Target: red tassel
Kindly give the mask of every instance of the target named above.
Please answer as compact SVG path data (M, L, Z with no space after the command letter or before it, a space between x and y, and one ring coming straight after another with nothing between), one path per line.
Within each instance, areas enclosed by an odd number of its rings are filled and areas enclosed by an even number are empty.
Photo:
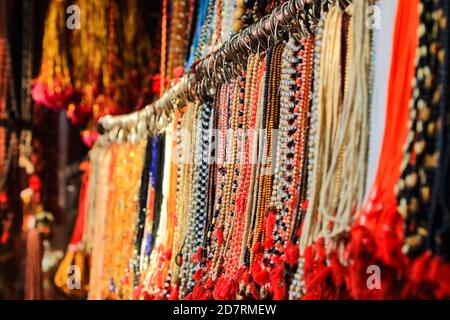
M436 283L440 284L439 285L436 291L436 297L439 299L446 299L450 298L450 264L448 263L439 263L439 271L437 271Z
M170 294L169 299L170 300L179 300L179 286L177 286L179 285L175 286L175 288L173 288Z
M312 246L307 246L304 251L304 255L303 255L305 262L305 266L309 266L308 265L312 267L312 266L314 262L314 251Z
M29 179L29 187L35 191L40 191L42 186L41 179L36 175L31 175Z
M262 248L261 243L257 241L258 242L255 242L252 248L252 252L255 254L256 254L260 253Z
M265 240L263 244L264 249L267 250L271 248L273 244L273 232L276 219L276 217L275 210L271 207L267 209L266 214L266 233L267 235Z
M192 256L192 260L194 264L195 265L196 265L201 261L202 255L202 249L200 246L197 251L197 253L196 253Z
M276 265L282 265L283 261L281 256L277 255L274 255L272 258L273 263Z
M273 289L273 299L276 300L285 300L286 298L286 292L284 283L280 283L274 288Z
M200 281L204 274L204 270L201 268L200 268L194 273L193 278L196 281Z
M207 300L209 295L209 293L204 286L199 283L197 283L194 287L193 291L192 292L192 300Z
M282 265L279 265L270 272L270 278L271 292L274 300L281 300L285 299L285 297L286 293L283 276L284 278L284 269Z
M169 248L169 251L168 249L164 255L166 261L170 261L172 256L172 252Z
M267 228L266 230L267 234L271 236L273 233L274 227L276 220L276 213L275 209L271 207L266 212L267 218Z
M269 274L267 270L260 265L260 263L253 263L253 265L251 267L251 273L254 280L258 285L262 286L268 283L269 281Z
M440 260L438 257L434 257L432 260L428 269L427 276L427 280L431 282L438 282L439 280L439 274L441 261Z
M140 297L142 292L143 286L144 285L139 285L134 291L132 296L132 300L139 300Z
M399 270L404 270L406 269L404 264L405 258L401 253L401 249L403 245L403 240L397 236L397 234L392 226L402 225L402 220L399 214L395 208L390 210L386 210L385 214L386 216L384 223L381 229L380 235L379 252L384 263Z
M211 277L206 281L205 286L207 289L211 289L215 287L216 284L215 283Z
M316 275L312 277L311 281L308 282L310 283L307 283L307 291L313 291L315 287L324 282L325 280L330 274L331 269L328 267L324 267L319 270Z
M142 296L143 298L143 300L154 300L154 296L149 294L149 293L145 291Z
M222 300L223 287L224 283L224 278L222 277L220 277L217 281L213 291L213 298L216 300Z
M8 203L8 197L7 193L3 191L4 192L0 192L0 206L6 206Z
M9 236L9 231L4 231L0 238L0 243L4 245L8 242Z
M244 266L240 268L236 274L235 279L238 283L242 281L244 284L248 284L249 280L249 276L250 278L247 268Z
M342 286L344 283L344 274L345 270L334 252L331 257L331 273L333 281L333 282L338 288Z
M286 248L284 259L286 263L292 266L293 266L297 265L299 257L299 248L291 242L289 242Z
M426 274L427 268L432 257L431 253L427 252L420 257L414 262L410 275L410 279L411 279L416 282L421 282L425 274Z
M224 300L235 300L239 289L238 283L233 279L229 279L229 280L225 282L224 291Z
M306 211L309 206L309 199L305 199L302 204L301 206L302 210Z
M216 230L216 234L218 246L221 246L224 242L224 237L222 228L217 228Z
M324 241L323 238L319 238L317 242L316 243L315 250L316 248L316 253L318 257L318 261L322 262L325 261L327 256L324 245Z
M250 286L250 292L252 296L254 299L258 299L259 298L259 294L254 283L251 283Z
M216 286L213 292L213 296L215 300L232 300L236 299L236 297L238 290L238 283L233 279L226 279L226 278L222 276L217 282Z
M273 242L273 237L270 235L269 235L264 242L263 247L265 250L269 250L272 246Z

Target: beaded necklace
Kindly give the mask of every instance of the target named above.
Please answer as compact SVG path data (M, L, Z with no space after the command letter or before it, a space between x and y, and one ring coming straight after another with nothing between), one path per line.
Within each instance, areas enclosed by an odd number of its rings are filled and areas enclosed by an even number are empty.
M310 105L312 74L313 38L303 38L298 45L292 37L286 45L284 53L285 58L284 75L281 85L282 91L282 97L280 113L280 123L279 146L277 158L277 168L275 172L274 187L272 199L277 211L275 223L272 233L273 242L269 251L270 265L280 264L278 256L283 256L288 265L293 265L297 264L296 254L291 252L298 249L294 248L284 256L287 245L296 243L296 231L300 223L302 211L306 190L306 166L305 166L307 130L309 121L308 116Z
M221 37L223 41L228 39L231 35L233 31L233 24L234 22L233 17L233 13L235 8L235 4L234 1L227 0L223 0L222 9L222 20Z
M202 50L208 40L209 36L210 25L212 17L214 10L214 0L200 0L198 12L197 17L197 21L194 38L191 46L190 51L189 57L186 64L186 69L189 71L195 61L201 57L204 53Z
M140 266L141 246L144 236L144 231L145 223L147 212L147 199L149 187L150 179L150 170L152 158L152 147L151 138L147 138L147 143L145 153L144 163L141 178L140 188L139 195L139 207L138 216L136 224L136 233L134 243L135 249L134 247L133 257L131 263L133 269L134 277L134 285L136 288L139 284L140 274Z
M162 215L162 188L164 172L165 150L164 152L165 142L165 135L155 133L152 142L152 159L150 169L150 179L149 190L147 198L147 213L144 227L145 233L142 240L141 247L140 267L141 271L148 270L150 261L156 241L157 233Z
M309 203L302 230L300 241L300 252L302 253L305 247L314 241L318 236L320 224L317 220L317 211L319 204L320 192L323 182L322 176L330 162L330 149L336 136L336 132L338 124L339 95L340 91L341 77L340 56L342 12L338 6L334 6L328 13L323 28L321 42L320 68L319 73L316 73L320 80L316 81L314 90L318 95L316 99L318 104L313 104L312 114L316 117L312 120L316 123L313 135L314 139L314 146L310 167L312 170L308 184L310 187L308 194L308 199Z
M91 173L89 178L88 187L92 196L88 197L86 204L86 211L85 222L83 228L83 245L86 252L89 253L92 251L94 244L93 240L96 232L95 228L97 219L96 212L96 208L99 207L102 202L103 198L100 198L98 187L98 181L100 172L100 168L99 161L101 147L93 149L93 152L91 152L90 157L92 157L91 166ZM115 156L115 147L113 147L112 152Z
M33 58L34 42L32 36L31 25L34 20L34 1L30 0L22 1L23 4L22 43L21 61L22 65L21 70L21 100L20 104L21 108L20 113L21 119L25 122L30 122L32 117L31 84L33 73ZM34 166L31 161L32 151L32 131L28 130L22 129L20 134L19 155L19 166L25 169L28 174L32 174L34 170Z
M274 243L269 250L271 255L282 253L282 248L285 244L288 236L287 232L290 227L290 221L288 201L292 201L290 198L294 196L293 188L291 188L291 184L296 177L295 173L296 163L292 156L297 154L295 151L298 139L298 112L293 111L296 104L295 91L296 80L298 76L297 65L301 66L297 56L300 51L300 47L292 37L287 43L283 51L282 78L280 86L280 119L278 139L278 146L275 171L273 184L272 203L276 207L277 211L276 224L273 231Z
M138 196L146 143L144 141L137 145L120 145L117 150L116 166L114 169L114 179L111 183L115 186L111 190L106 227L105 242L105 253L117 252L121 252L121 254L112 255L106 259L104 264L109 284L109 297L114 299L129 298L132 296L133 288L133 282L129 274L133 271L129 269L130 260L133 253L133 237L135 233L133 226L137 218L138 208Z
M448 201L446 196L448 193L448 185L445 181L449 181L449 171L450 133L450 127L448 121L442 124L442 128L439 139L440 148L441 148L438 171L436 172L433 189L434 190L430 208L428 227L430 231L430 243L434 238L434 242L428 245L434 252L441 256L444 261L448 261L450 257L449 249L450 245L448 239L450 239L450 213L448 209ZM444 67L440 68L440 81L447 84L449 79L448 72L448 58L449 38L448 29L442 30L442 32L439 40L445 51L444 56L445 60ZM441 7L442 11L437 10L438 17L440 26L446 25L450 16L450 5L446 2L442 2ZM448 120L448 94L443 89L440 107L440 114L445 116ZM442 63L442 55L438 54L439 63Z
M162 9L161 32L161 48L160 71L160 89L159 96L162 97L164 93L166 84L166 70L167 48L167 39L168 17L168 0L163 0L162 5Z
M238 128L238 152L237 157L239 170L238 183L238 188L234 190L235 198L233 202L234 207L230 245L225 259L224 270L224 275L228 281L240 281L241 272L237 275L238 271L243 265L245 251L241 250L244 242L244 231L248 222L248 216L246 210L246 203L250 189L250 176L252 167L251 162L251 152L254 146L250 143L256 120L256 100L259 91L258 82L259 77L258 75L259 57L252 55L248 58L245 86L241 81L240 95L239 114L243 119L239 119Z
M181 151L181 141L182 119L183 113L182 109L177 109L174 114L174 121L172 149L173 150L171 162L171 178L168 205L169 215L171 226L171 237L167 246L168 250L167 255L167 263L166 270L167 274L164 286L164 298L168 299L173 292L175 293L177 289L173 282L174 269L176 265L176 260L178 252L180 224L182 218L178 212L179 199L178 195L181 182L180 180L182 164L180 159ZM176 293L177 297L178 299L178 293Z
M241 252L240 257L240 264L247 264L249 252L246 247L249 230L249 224L251 217L251 197L253 192L254 180L252 177L254 170L255 159L254 158L256 135L258 134L257 125L257 114L260 95L261 80L265 70L264 64L259 56L250 56L251 60L254 60L252 66L253 66L252 75L250 79L250 92L246 95L248 103L246 109L248 109L248 114L245 127L246 133L245 150L244 157L243 180L240 184L242 187L239 202L239 210L245 215L245 219L242 232L242 235Z
M154 242L154 226L157 225L157 218L159 210L156 199L158 169L160 161L160 154L158 151L158 137L155 133L149 140L150 155L151 161L149 167L149 176L147 192L145 199L145 214L143 228L143 234L138 245L140 246L139 267L140 272L147 270L150 256Z
M95 232L92 245L92 258L90 272L89 290L88 299L95 300L103 299L102 292L102 288L104 279L103 268L103 261L105 256L105 236L107 209L109 197L111 172L115 164L115 153L113 148L106 148L95 145L91 151L90 155L92 164L98 161L103 164L99 169L98 187L95 187L93 190L89 188L88 198L97 197L94 216L96 221L91 222L94 226ZM91 167L90 178L97 173ZM90 216L89 211L85 215ZM88 205L85 210L89 210ZM85 221L85 225L90 222Z
M0 123L0 192L4 191L12 156L13 147L11 139L8 143L8 126L7 122L9 117L7 108L9 97L14 98L15 94L14 89L9 86L13 83L9 82L12 79L11 72L10 50L7 37L6 14L6 2L2 2L0 9L1 18L0 25L0 121L3 123ZM10 133L12 140L14 133ZM14 96L10 95L12 92Z
M402 173L397 188L398 209L405 221L405 243L403 249L406 254L417 255L427 249L441 246L443 239L441 234L437 233L431 234L435 229L435 219L440 219L436 213L435 209L429 214L431 205L436 203L434 184L438 176L442 147L442 131L447 113L441 105L446 102L443 94L445 90L442 71L446 62L445 58L447 49L441 42L447 34L445 30L447 19L444 15L442 6L435 1L422 1L420 9L421 19L419 29L419 49L416 65L415 88L410 108L409 131L401 168Z
M267 58L267 67L265 76L264 97L262 100L261 126L262 132L258 142L258 160L257 173L255 177L257 186L253 195L254 207L254 213L252 217L247 241L247 245L251 250L249 256L250 268L255 282L262 286L259 294L256 293L256 288L252 289L253 295L260 295L264 298L267 294L265 285L266 281L262 281L260 276L256 277L256 273L268 273L265 269L266 259L263 260L263 251L262 242L267 248L266 244L271 242L270 237L273 226L271 222L272 217L271 208L268 208L271 199L273 174L272 169L272 159L276 154L276 145L272 147L272 132L278 128L278 123L280 96L278 92L281 76L282 53L284 47L284 43L277 43L268 51Z
M207 194L206 189L208 185L209 139L209 134L208 130L210 125L212 104L208 102L198 108L195 132L195 152L192 183L191 186L193 189L191 195L189 210L189 229L183 250L183 263L181 269L181 282L180 291L181 297L186 296L193 288L195 284L193 277L194 274L200 266L202 259L204 236L206 213L206 198Z
M329 64L321 65L325 23L327 20L328 12L325 12L320 19L316 30L314 47L315 49L313 61L314 69L313 73L314 77L312 88L311 108L309 120L309 126L307 142L307 163L305 167L306 177L306 188L304 188L302 193L303 201L299 202L301 206L301 212L297 224L298 231L294 234L300 239L296 240L300 243L301 238L306 231L307 233L307 227L301 227L309 222L305 221L311 203L311 198L314 194L315 183L314 176L317 164L315 161L318 150L318 135L321 134L319 118L321 98L319 88L320 88L323 75L321 70ZM298 299L305 294L304 267L304 259L301 255L298 261L298 265L289 290L289 299Z
M228 212L230 206L233 170L230 164L230 156L233 166L235 162L235 147L234 132L227 129L233 129L235 121L237 123L237 114L236 110L230 117L229 112L238 108L233 109L229 103L236 106L235 92L238 87L237 82L232 82L226 89L224 86L222 90L223 98L220 104L219 140L218 168L219 172L218 180L221 187L214 208L213 218L210 228L212 232L212 242L211 251L209 255L208 272L204 279L208 280L217 281L221 273L228 242L226 226L230 218ZM232 153L229 154L224 151L231 148Z
M183 67L187 57L188 42L190 38L190 34L192 21L192 17L194 9L194 0L174 0L171 5L170 25L169 46L167 62L167 78L172 79L174 75L174 69L178 67Z
M233 182L233 178L235 175L236 153L237 153L236 140L234 136L237 129L239 116L238 108L239 90L240 85L238 77L238 80L230 84L230 92L229 96L231 101L226 110L228 116L224 118L229 120L229 122L224 129L231 129L226 132L224 143L226 140L226 150L231 150L226 155L224 151L224 166L223 189L220 201L220 205L215 230L216 247L212 261L211 268L213 282L217 280L220 274L224 260L224 255L226 251L230 234L228 231L230 227L230 211L232 195Z
M178 131L181 124L181 112L177 109L174 113L173 122L172 130L171 137L172 141L171 145L165 148L170 148L171 155L165 157L168 166L170 164L170 177L169 188L167 196L167 213L168 217L167 236L164 246L163 258L164 260L164 266L161 279L165 279L163 287L164 288L162 293L164 298L169 298L172 291L171 283L172 279L171 266L173 260L172 259L175 255L173 250L176 239L176 234L177 226L180 221L180 217L178 215L176 210L177 202L177 193L179 174L179 152L178 150L179 146Z
M235 285L234 276L237 271L238 264L240 256L240 243L242 242L243 212L239 207L238 194L239 181L242 176L242 157L244 148L243 141L243 131L246 117L245 106L245 97L249 90L247 74L243 72L242 76L237 79L232 96L233 104L230 111L232 114L229 135L227 138L231 143L231 160L228 156L226 161L225 194L225 208L222 215L223 229L217 232L223 233L223 244L219 245L218 255L213 260L213 280L217 279L213 295L215 299L221 299L234 296L237 289Z
M216 0L215 3L213 18L212 24L212 28L210 44L210 48L209 52L211 53L217 45L221 43L222 41L222 32L223 10L223 0Z
M171 168L170 163L172 160L172 131L169 129L174 126L170 123L168 127L164 132L164 146L163 150L164 154L163 160L159 169L163 173L161 177L164 177L161 187L162 192L161 196L160 215L160 221L155 231L153 232L155 240L155 244L150 256L148 267L146 271L145 278L143 286L146 293L157 298L161 297L166 293L162 291L167 277L167 270L166 266L168 263L167 251L171 245L171 233L170 220L168 208L168 200L171 178Z
M329 162L325 165L322 177L323 181L321 188L318 209L318 214L321 224L319 233L324 231L327 232L333 228L336 222L334 216L336 212L340 196L342 177L342 165L347 146L345 145L341 147L337 145L337 135L344 130L336 125L333 129L334 134L327 147ZM335 105L335 120L345 122L343 111L343 99L348 95L348 89L349 67L352 60L353 48L351 38L352 40L353 19L349 18L345 11L341 11L341 15L340 32L341 36L340 41L340 61L341 75L340 80L338 105Z
M218 91L218 97L216 105L218 110L214 113L218 119L217 120L218 135L216 144L217 156L215 160L217 181L216 186L217 190L217 194L215 198L213 211L211 220L207 234L207 247L208 257L210 258L214 257L214 253L217 249L217 242L212 242L213 232L217 231L216 226L218 220L221 212L221 207L223 203L223 193L225 185L225 176L226 172L225 165L225 154L227 139L226 140L227 130L227 124L226 126L228 109L228 97L230 86L226 84L223 84Z
M207 197L207 203L206 214L207 214L203 247L205 251L203 256L207 261L211 256L212 233L214 230L213 221L215 218L215 207L217 199L217 186L220 179L218 167L219 167L217 156L219 152L219 138L217 130L219 126L219 120L220 106L221 92L222 88L220 88L215 95L211 112L212 112L211 124L209 133L210 135L209 162L208 182L207 189L208 194Z
M363 1L358 1L348 7L346 11L352 14L354 21L350 23L346 54L346 71L345 80L341 85L340 91L344 87L344 94L341 107L338 111L340 126L336 130L336 136L333 144L328 145L329 150L324 150L329 157L330 162L323 166L324 172L319 176L322 180L317 216L317 220L313 222L315 230L315 238L311 237L311 243L315 244L310 246L304 252L307 259L302 267L308 273L305 279L307 286L312 290L308 294L312 297L322 297L320 289L324 286L329 286L337 298L343 293L339 290L342 283L334 283L328 284L325 279L319 283L313 279L325 271L337 266L345 266L348 261L344 258L343 249L347 241L347 232L353 220L353 215L363 201L364 191L367 153L368 133L367 128L369 103L368 102L368 73L370 69L370 31L364 22L366 6ZM340 194L338 201L334 202L336 198L335 189L348 191ZM346 178L341 180L340 175ZM321 52L325 51L323 46ZM354 135L356 129L358 134Z
M243 161L242 157L244 153L244 136L246 112L245 99L250 89L250 79L252 71L253 59L250 58L248 72L244 74L239 80L239 89L238 93L239 99L237 112L238 116L238 120L237 127L232 135L233 143L236 147L234 161L231 165L234 169L233 173L231 194L229 214L229 219L227 223L228 228L225 228L224 236L228 243L228 247L224 257L223 270L226 276L233 277L233 273L238 271L234 269L238 264L238 251L240 242L238 237L242 235L241 225L243 224L242 212L238 198L240 192L244 186L242 185L243 175Z
M257 204L255 216L252 227L252 238L251 242L252 254L256 245L266 238L266 231L263 225L263 220L265 219L266 211L270 203L270 197L272 193L272 159L273 155L272 144L272 130L278 128L278 114L280 98L278 94L278 88L281 78L281 57L284 45L282 43L278 43L268 52L267 59L267 68L265 81L264 111L262 127L264 131L262 139L260 142L260 157L261 165L258 179Z
M171 282L173 289L177 290L181 280L180 269L183 263L183 253L188 225L189 212L188 208L191 191L190 187L192 176L192 166L194 153L191 151L194 145L194 134L190 134L194 131L195 104L188 104L185 112L181 115L179 129L177 133L178 145L178 157L179 165L177 183L177 199L175 208L177 219L176 228L174 232L174 240L173 251L170 268L171 272Z
M299 198L296 205L294 202L292 205L297 207L297 211L292 228L291 235L292 243L296 243L298 239L297 231L299 230L307 204L307 182L308 176L307 163L308 159L307 156L309 148L307 142L309 138L310 122L310 112L312 96L313 66L313 61L315 46L315 40L312 36L306 39L302 39L305 48L304 51L302 71L301 77L302 79L302 85L300 88L301 95L298 104L302 108L301 112L299 146L300 154L298 166L299 168L299 181L298 190Z
M233 14L234 19L233 28L232 30L234 34L240 31L244 25L243 21L241 19L242 15L245 13L245 9L244 0L238 0L237 2L236 0L236 5L235 10Z
M252 107L252 114L254 114L254 119L252 118L251 126L253 129L253 135L250 131L249 144L249 148L251 153L249 163L251 167L248 195L245 204L245 211L246 213L242 249L241 258L246 266L250 264L252 248L251 245L251 233L250 231L256 207L256 193L258 188L257 181L258 180L257 175L259 171L259 164L260 162L258 145L260 140L260 132L262 128L262 118L265 88L263 84L265 83L266 64L264 56L261 60L261 57L258 64L257 81L254 91L254 96L251 103Z
M350 5L347 9L352 15L349 30L347 61L348 72L346 78L341 120L336 141L337 148L333 155L331 168L338 173L330 172L325 181L328 185L335 174L335 181L333 198L327 203L333 206L328 208L322 203L318 210L326 209L322 212L325 230L322 230L322 235L326 238L330 239L341 248L343 244L338 242L340 237L344 236L353 221L355 210L360 210L364 195L365 179L367 166L369 93L368 89L370 65L370 32L364 21L367 9L363 1ZM352 190L352 192L341 192L341 190ZM334 218L329 215L335 212ZM355 130L359 133L355 136ZM321 200L326 198L321 196Z

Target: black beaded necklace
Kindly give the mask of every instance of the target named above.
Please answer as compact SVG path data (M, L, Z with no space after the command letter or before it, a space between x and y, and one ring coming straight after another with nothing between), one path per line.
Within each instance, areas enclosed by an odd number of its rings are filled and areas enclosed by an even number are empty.
M447 262L450 258L450 203L448 195L450 188L450 172L449 167L450 161L450 104L448 92L449 88L449 82L448 73L450 65L449 60L449 32L447 28L443 28L439 38L439 43L442 49L441 53L443 54L441 64L438 75L439 81L442 85L442 97L439 105L440 123L441 129L438 134L437 139L437 146L440 151L438 167L434 177L433 191L431 199L428 223L428 227L430 234L427 240L427 247L440 256ZM448 23L450 16L450 5L448 1L442 1L438 9L442 14L438 23Z
M445 59L447 38L442 42L446 35L443 12L441 2L430 0L423 0L422 5L419 45L419 55L416 68L415 87L410 112L409 131L405 153L401 168L402 172L401 177L397 185L397 192L399 211L405 219L405 243L403 248L404 252L414 256L418 255L442 242L435 232L436 224L440 214L435 213L436 200L434 193L440 192L434 188L439 182L435 181L438 176L442 174L439 164L443 147L442 142L444 122L446 115L443 105L445 101L444 89L445 73Z
M145 153L144 163L141 178L139 194L139 209L137 221L136 234L134 244L134 248L133 257L131 262L133 270L134 280L134 286L137 287L140 280L139 259L141 252L141 245L144 234L144 228L147 210L147 200L149 185L150 175L150 171L152 156L152 141L151 137L147 137L147 143Z

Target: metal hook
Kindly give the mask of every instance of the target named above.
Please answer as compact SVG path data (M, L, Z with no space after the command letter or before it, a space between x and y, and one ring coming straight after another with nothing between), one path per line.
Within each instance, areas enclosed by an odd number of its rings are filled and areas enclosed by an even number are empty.
M252 44L250 38L250 26L243 31L241 39L242 41L241 45L245 47L249 52L251 52L253 51L251 46L250 45ZM243 48L244 47L241 47L241 51ZM249 44L247 42L248 40Z
M261 42L264 36L265 36L261 29L262 29L262 20L264 19L261 19L257 21L252 28L252 32L250 33L251 41L255 41L256 44L260 46L261 46L260 42Z
M211 63L211 56L209 56L206 60L206 77L211 81L212 79L210 63Z
M275 43L276 42L278 41L278 35L277 33L278 29L279 21L276 17L275 11L272 11L269 22L270 32L271 33Z
M221 56L219 53L219 51L218 51L213 55L215 55L214 59L212 60L214 60L213 69L213 74L216 78L214 80L220 79L220 74L217 70L217 63L219 60Z
M208 70L208 76L206 77L206 81L207 79L209 83L209 86L206 87L206 95L214 95L216 88L217 83L215 80L215 75L211 68L210 64L213 59L212 55L208 60L207 66Z
M230 82L233 77L231 70L232 66L233 66L233 62L229 62L231 63L225 64L223 65L223 69L224 75L226 79L226 82Z
M237 61L236 60L238 66L240 66L243 70L243 65L244 65L241 59L240 52L239 44L240 40L240 34L237 34L237 41L236 43L232 43L231 47L232 55L236 57Z
M303 32L297 17L299 16L300 10L294 10L295 2L284 3L281 12L282 10L283 21L285 24L288 16L291 20L291 22L286 24L286 30L288 30L288 34L298 43L300 44L301 43L301 39L297 38L296 33L297 35L297 31L301 36L304 36ZM284 13L286 9L287 13Z
M260 46L260 41L259 43L258 39L255 39L255 34L257 34L257 31L254 31L250 26L249 29L249 34L248 34L251 50L252 51L254 51L256 47L257 51L258 50Z
M236 62L240 62L236 54L235 42L239 40L239 33L235 33L237 34L234 34L230 40L229 40L227 48L227 56L228 56Z

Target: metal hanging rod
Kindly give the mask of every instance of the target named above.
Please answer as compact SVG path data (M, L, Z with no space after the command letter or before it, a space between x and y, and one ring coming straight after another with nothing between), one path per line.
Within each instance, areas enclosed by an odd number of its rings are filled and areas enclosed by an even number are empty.
M102 134L100 139L105 142L112 141L121 142L125 140L133 142L146 137L147 133L158 125L162 127L161 121L162 117L168 119L175 109L195 100L203 100L207 97L213 95L220 84L228 82L240 73L248 57L252 54L257 54L268 49L273 44L281 40L287 32L303 35L312 34L322 13L327 11L333 0L289 0L273 10L271 14L264 16L256 23L235 34L207 56L194 63L191 71L184 76L158 100L142 109L126 115L112 116L108 115L99 119L99 130Z

